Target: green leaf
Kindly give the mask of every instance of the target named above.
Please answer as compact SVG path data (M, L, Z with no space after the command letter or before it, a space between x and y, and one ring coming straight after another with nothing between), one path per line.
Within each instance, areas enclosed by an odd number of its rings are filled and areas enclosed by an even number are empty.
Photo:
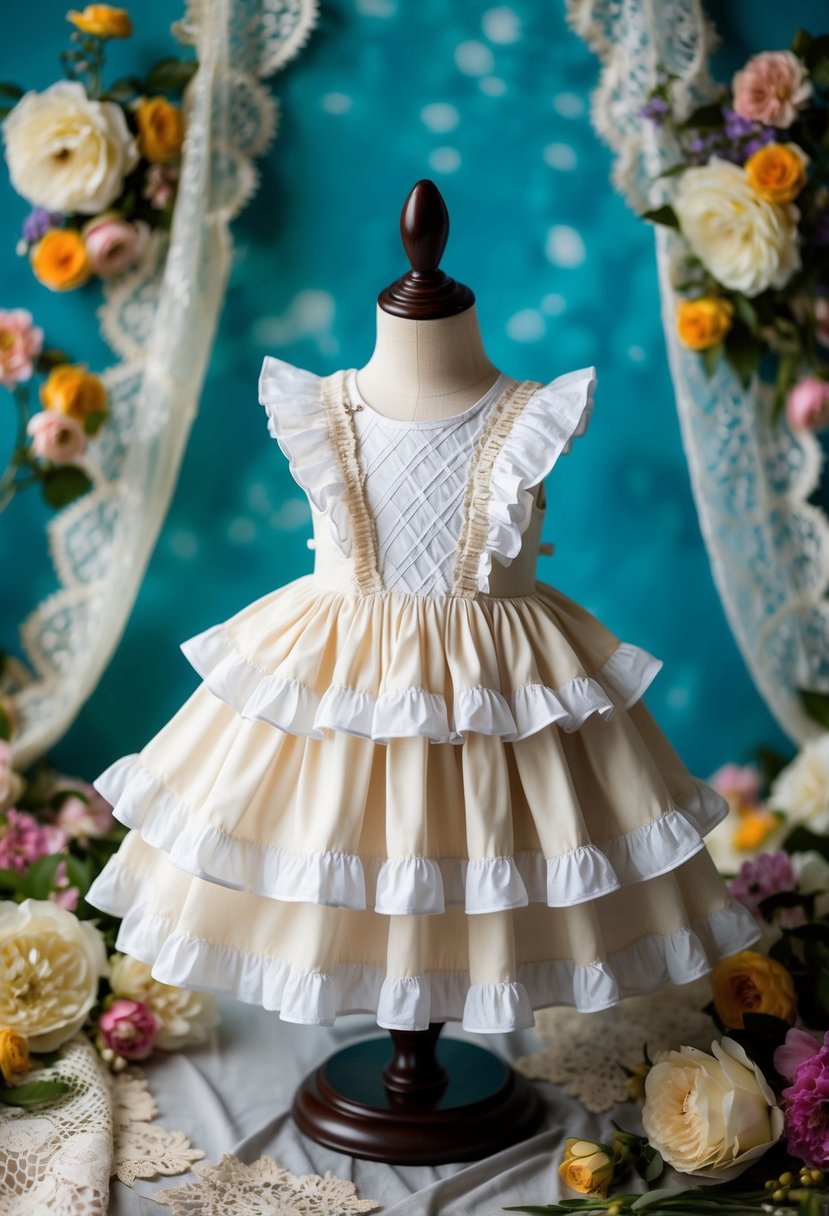
M71 357L65 352L57 348L48 348L42 351L38 359L38 370L46 374L56 366L71 363Z
M198 70L198 62L194 60L181 60L173 58L160 60L151 70L144 81L143 91L149 94L175 92L183 90Z
M791 45L791 49L794 54L800 58L804 58L813 39L811 33L799 27L794 33Z
M0 105L0 121L5 120L12 111L14 107L11 105Z
M723 343L718 343L700 352L699 352L701 361L706 375L709 379L713 376L722 357L725 349Z
M91 488L92 481L84 470L74 465L64 465L50 470L43 476L42 485L44 499L52 507L58 509L64 507L79 498Z
M0 740L6 741L10 740L13 732L13 726L11 716L4 706L0 702Z
M679 124L681 129L706 130L718 130L723 126L722 108L720 103L710 103L695 109L686 120Z
M736 314L746 327L752 334L756 334L760 328L760 321L755 307L747 297L738 294L731 298Z
M728 335L725 342L725 353L728 361L744 388L749 386L757 370L763 352L763 348L742 325L736 325Z
M66 873L69 886L78 888L80 894L84 895L90 887L93 878L92 865L90 859L81 859L69 853L65 858L66 864Z
M87 435L91 437L96 435L103 425L109 415L105 409L98 411L94 411L87 415L84 420L84 430Z
M811 719L824 728L829 729L829 693L818 690L799 688L798 693L801 706Z
M767 784L770 784L791 760L783 756L775 750L765 745L761 745L756 748L757 761Z
M28 1107L42 1104L71 1091L71 1087L67 1082L58 1080L39 1080L12 1088L0 1089L0 1102L10 1106L19 1107Z
M654 1153L646 1168L644 1176L645 1180L649 1183L653 1182L663 1173L664 1167L663 1159L658 1152Z
M103 95L104 99L119 102L127 102L142 92L142 83L137 77L123 77L113 83Z
M53 854L40 858L33 862L24 876L21 888L22 892L26 897L38 900L46 899L54 887L56 871L60 863L67 860L66 856L62 854Z
M23 875L19 872L13 869L0 869L0 890L16 892L20 890L23 882Z
M0 82L0 97L16 102L24 95L24 89L15 83L7 82Z
M674 209L670 205L666 204L660 207L643 212L640 217L649 222L679 230L680 225Z

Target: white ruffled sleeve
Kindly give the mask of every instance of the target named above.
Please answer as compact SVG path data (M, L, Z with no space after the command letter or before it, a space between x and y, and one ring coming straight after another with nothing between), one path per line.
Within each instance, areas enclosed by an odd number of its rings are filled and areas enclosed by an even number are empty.
M287 458L293 478L305 492L312 506L328 517L333 537L339 549L347 555L351 547L351 527L346 501L346 487L341 467L331 441L329 428L320 392L322 377L270 356L265 356L259 380L259 400L267 412L269 432Z
M493 463L488 506L488 531L482 554L478 580L481 590L487 590L493 556L503 566L509 565L520 553L523 535L529 524L534 503L533 490L549 473L560 456L570 451L573 439L584 434L593 410L596 369L589 367L562 375L536 391L518 416Z

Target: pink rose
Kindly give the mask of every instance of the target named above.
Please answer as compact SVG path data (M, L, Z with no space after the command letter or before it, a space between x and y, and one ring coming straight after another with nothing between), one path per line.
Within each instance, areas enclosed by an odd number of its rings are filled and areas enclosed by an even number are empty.
M81 840L106 836L115 824L111 806L91 786L87 802L75 795L68 796L60 807L56 817L56 822L69 837Z
M43 345L43 329L34 326L32 316L28 311L22 309L0 310L0 386L13 390L18 384L29 380L34 373L34 362L41 352Z
M130 268L141 256L149 238L150 228L144 221L129 222L112 213L106 213L94 219L83 228L83 235L86 247L94 272L102 278L112 277Z
M733 107L737 114L744 119L780 128L788 128L794 122L798 111L811 96L812 88L803 65L791 51L762 52L752 57L741 71L737 72L732 81Z
M179 173L178 167L159 163L155 163L149 166L143 191L143 195L155 210L163 210L172 200L175 194Z
M742 766L731 763L723 766L710 777L708 782L730 804L738 806L753 806L758 802L763 779L759 770L752 765Z
M16 870L21 873L25 872L32 863L42 857L60 852L66 846L66 837L61 829L53 825L39 823L32 815L10 808L5 811L5 823L0 829L0 868Z
M811 374L801 379L789 393L786 409L787 418L792 428L818 430L829 423L829 382Z
M55 886L49 895L49 899L61 907L71 912L76 912L80 894L78 888L70 885L68 877L66 863L61 860L56 869L54 882Z
M99 1021L99 1030L106 1046L118 1055L128 1060L138 1060L145 1059L152 1053L159 1024L158 1020L143 1002L122 998L118 998L102 1014Z
M27 431L32 440L32 450L37 457L47 459L56 464L65 464L74 460L86 450L87 438L80 424L72 417L52 411L44 411L34 415L29 421Z

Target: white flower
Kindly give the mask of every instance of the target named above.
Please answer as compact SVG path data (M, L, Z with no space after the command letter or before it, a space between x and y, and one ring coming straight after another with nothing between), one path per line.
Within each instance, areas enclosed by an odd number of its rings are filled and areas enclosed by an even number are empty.
M139 152L122 110L116 103L90 100L80 82L59 81L41 93L29 92L17 103L3 124L7 161L12 184L17 192L35 206L58 212L94 214L110 206L122 191L124 178L138 163Z
M143 1002L159 1021L159 1028L155 1041L156 1046L164 1050L173 1051L205 1042L209 1031L218 1021L213 1000L210 995L164 984L154 978L149 965L127 955L114 955L110 960L111 967L110 984L115 995Z
M815 909L815 917L829 916L829 862L815 850L793 853L789 858L797 880L797 890L803 894L816 894Z
M47 1052L55 1049L79 1030L96 1001L99 979L108 971L103 936L90 922L80 922L74 914L49 901L26 900L19 905L9 901L0 902L0 1024L24 1034L34 1052Z
M753 191L743 168L715 157L707 165L686 170L680 177L674 200L674 207L682 232L692 251L721 284L753 298L770 286L782 288L801 264L797 228L800 211L792 204L775 204L763 200Z
M799 754L777 777L772 785L769 800L772 807L783 811L794 821L805 822L811 830L819 833L829 831L829 732L807 743Z
M646 1097L642 1113L643 1127L651 1144L671 1167L684 1173L725 1180L735 1177L781 1138L785 1119L762 1073L735 1041L725 1037L721 1043L712 1043L712 1055L688 1046L671 1052L652 1067L645 1082Z

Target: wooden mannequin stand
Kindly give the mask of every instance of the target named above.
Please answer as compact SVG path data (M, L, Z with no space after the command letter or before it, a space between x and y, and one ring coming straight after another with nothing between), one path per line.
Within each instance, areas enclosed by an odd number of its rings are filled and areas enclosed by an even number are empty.
M425 1031L390 1030L391 1038L370 1038L338 1051L305 1079L294 1098L293 1115L300 1130L326 1147L357 1157L398 1164L436 1164L474 1160L490 1155L533 1134L543 1118L543 1106L534 1087L489 1050L457 1039L439 1039L442 1024L433 1024ZM430 181L419 181L411 191L401 214L401 235L412 269L380 293L378 304L382 312L418 323L455 317L474 307L474 293L437 269L449 235L448 211L437 187Z

